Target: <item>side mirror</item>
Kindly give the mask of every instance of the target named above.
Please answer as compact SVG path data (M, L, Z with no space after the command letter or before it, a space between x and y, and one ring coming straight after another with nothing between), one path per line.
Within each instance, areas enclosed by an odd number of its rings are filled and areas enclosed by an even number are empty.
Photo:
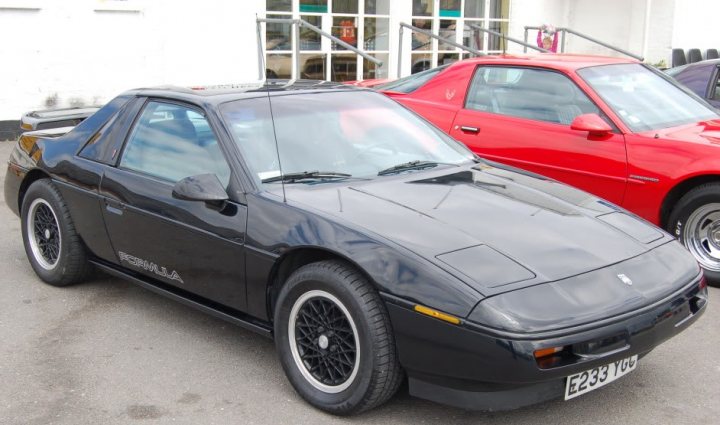
M201 201L215 203L228 200L229 198L225 189L215 174L202 174L188 177L177 182L173 188L173 197L180 199L194 201Z
M586 131L590 133L590 136L594 136L599 137L607 135L613 131L612 127L603 119L599 115L592 113L588 114L583 114L576 117L572 122L570 128L573 130L582 131Z

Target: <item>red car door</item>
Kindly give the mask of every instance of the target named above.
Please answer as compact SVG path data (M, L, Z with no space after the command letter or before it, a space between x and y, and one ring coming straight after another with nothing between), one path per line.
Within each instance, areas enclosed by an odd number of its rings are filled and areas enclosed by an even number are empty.
M483 157L538 173L572 185L618 204L622 204L627 180L627 159L624 135L617 130L604 136L591 136L588 132L572 130L570 125L574 118L582 114L593 113L603 116L602 112L568 76L552 70L523 67L479 66L475 72L467 93L464 106L456 115L450 134Z

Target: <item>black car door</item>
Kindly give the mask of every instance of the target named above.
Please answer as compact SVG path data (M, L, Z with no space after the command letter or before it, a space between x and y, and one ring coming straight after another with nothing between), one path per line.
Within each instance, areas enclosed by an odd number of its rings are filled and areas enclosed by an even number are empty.
M237 200L215 203L179 199L173 196L174 183L186 177L202 174L215 174L227 190L237 185L217 136L202 111L194 106L160 100L149 100L143 107L129 133L116 167L108 167L103 177L100 191L104 204L103 212L107 229L120 265L126 269L149 277L157 283L166 284L241 311L246 310L245 265L244 241L247 218L247 207ZM227 193L240 193L238 189Z

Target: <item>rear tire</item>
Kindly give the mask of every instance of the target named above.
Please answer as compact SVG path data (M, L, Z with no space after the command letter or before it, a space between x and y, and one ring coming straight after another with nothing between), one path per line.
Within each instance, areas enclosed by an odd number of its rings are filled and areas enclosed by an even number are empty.
M303 266L292 274L279 292L275 314L275 341L282 366L289 380L299 395L315 407L336 415L350 415L376 407L394 395L402 381L403 374L397 358L394 338L386 309L378 294L366 279L352 267L340 261L324 261Z
M30 185L23 199L21 209L22 233L25 250L30 263L34 271L45 283L55 286L65 286L80 282L88 277L92 271L92 267L88 260L85 248L76 232L68 209L60 193L49 179L42 179L34 182Z
M684 195L678 202L672 211L668 223L668 231L674 235L694 256L702 268L708 283L713 286L720 286L720 183L710 183L696 187Z

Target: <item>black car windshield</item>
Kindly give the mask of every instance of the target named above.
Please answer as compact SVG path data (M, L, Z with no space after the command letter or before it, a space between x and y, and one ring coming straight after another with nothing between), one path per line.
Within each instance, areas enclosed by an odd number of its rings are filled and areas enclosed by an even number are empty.
M640 64L612 64L581 69L577 72L605 101L633 132L649 131L718 118L717 114L707 105L672 82Z
M282 170L283 174L316 172L320 175L335 173L349 174L353 178L382 178L378 173L396 165L412 161L427 161L442 164L457 164L472 161L475 157L467 148L384 95L368 91L347 91L278 95L272 97L272 120L266 97L232 101L221 106L221 113L247 165L258 182L275 183ZM276 127L273 135L273 119ZM327 181L343 180L335 178ZM277 135L277 150L275 141Z

